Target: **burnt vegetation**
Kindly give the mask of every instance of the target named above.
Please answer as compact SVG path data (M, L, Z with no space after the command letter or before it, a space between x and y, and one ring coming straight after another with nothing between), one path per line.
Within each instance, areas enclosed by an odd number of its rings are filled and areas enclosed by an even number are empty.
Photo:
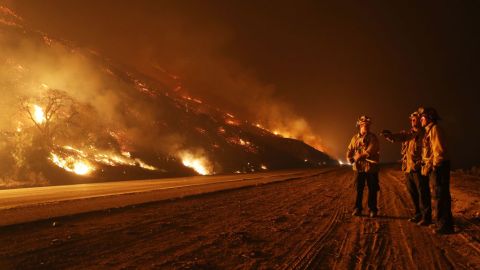
M0 58L3 66L0 71L0 81L7 111L2 117L0 150L2 187L30 186L130 179L139 179L208 174L241 173L294 168L309 168L337 164L332 158L299 140L284 138L271 132L257 124L243 120L215 106L210 105L180 89L170 82L155 80L128 68L121 68L95 52L75 47L67 42L55 40L42 33L30 30L21 25L21 21L2 10L2 15L0 47L6 52Z

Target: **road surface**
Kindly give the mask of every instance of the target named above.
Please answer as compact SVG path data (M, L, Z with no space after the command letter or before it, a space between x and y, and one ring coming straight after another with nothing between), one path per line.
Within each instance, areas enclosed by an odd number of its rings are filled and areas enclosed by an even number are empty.
M79 269L480 269L480 220L478 215L480 195L480 179L452 176L452 188L456 233L451 235L434 235L430 229L407 222L412 211L400 171L390 168L383 169L380 175L381 189L379 196L380 217L351 217L354 192L350 168L333 169L314 171L271 173L250 176L250 180L227 181L239 176L220 176L222 184L212 191L194 192L204 186L184 187L194 193L186 192L183 198L177 198L183 188L166 189L176 193L165 197L157 197L162 201L148 200L141 204L129 203L122 207L100 208L96 211L0 227L0 269L56 269L60 268ZM148 191L152 188L143 187L147 182L140 185L134 193L122 191L107 196L110 204L140 194L160 194L166 190ZM62 201L55 203L37 203L30 201L30 209L36 204L44 211ZM71 202L95 200L99 198L84 194L85 198L65 200ZM245 187L243 181L254 181Z
M56 217L119 207L188 196L256 185L315 176L333 169L334 168L325 168L320 170L298 170L280 171L249 174L226 175L205 177L204 176L164 179L127 181L88 184L84 184L0 190L0 226L16 224Z

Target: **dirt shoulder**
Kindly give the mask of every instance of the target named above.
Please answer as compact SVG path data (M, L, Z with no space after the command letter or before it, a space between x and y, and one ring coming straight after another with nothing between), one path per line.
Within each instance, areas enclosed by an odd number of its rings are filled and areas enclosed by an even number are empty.
M406 221L412 212L400 172L386 168L381 174L382 188L379 197L380 217L373 219L362 217L350 217L354 194L350 168L342 168L318 176L233 190L120 208L111 209L48 220L0 228L0 269L247 269L355 269L378 268L411 269L480 269L480 250L477 251L479 222L457 211L453 214L457 220L468 220L469 224L460 221L456 234L445 236L433 235L429 229L419 227ZM453 186L453 198L467 204L479 199L476 194L461 195L463 191Z

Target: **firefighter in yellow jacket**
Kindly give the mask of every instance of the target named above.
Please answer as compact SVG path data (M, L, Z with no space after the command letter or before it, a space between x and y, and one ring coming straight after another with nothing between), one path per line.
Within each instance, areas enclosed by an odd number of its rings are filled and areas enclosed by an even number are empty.
M369 116L361 116L356 123L359 130L357 134L353 136L347 150L347 159L353 166L355 181L355 185L357 193L353 215L360 216L362 211L362 205L363 193L366 183L368 188L368 205L370 212L370 217L376 217L378 212L377 203L377 194L379 190L379 180L378 176L379 166L379 143L376 135L370 132L371 120Z
M403 131L399 133L392 133L388 130L382 131L382 135L390 142L402 142L402 148L401 152L402 156L402 171L405 173L406 185L414 206L415 214L408 220L422 226L430 225L432 220L431 201L431 194L429 184L429 178L421 175L422 154L424 130L421 126L419 113L416 111L410 115L411 129L407 131Z
M440 118L437 112L434 108L420 108L419 112L421 115L421 123L425 130L425 135L423 139L422 162L422 175L429 177L430 181L434 186L434 191L436 203L436 211L437 227L434 233L445 234L453 233L454 229L453 218L451 208L450 179L450 162L446 148L445 137L443 132L438 125L437 122Z

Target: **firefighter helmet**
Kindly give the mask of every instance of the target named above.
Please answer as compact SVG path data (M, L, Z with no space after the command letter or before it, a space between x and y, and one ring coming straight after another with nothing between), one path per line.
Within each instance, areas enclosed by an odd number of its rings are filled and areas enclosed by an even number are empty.
M430 107L424 107L426 108L420 107L418 111L421 117L425 117L431 121L433 121L435 122L441 119L437 112L434 108Z
M358 127L362 124L372 125L371 124L372 122L370 117L363 115L359 117L356 123L357 128Z
M418 111L414 111L414 112L410 114L409 118L411 119L414 118L419 118L421 116L419 112Z

